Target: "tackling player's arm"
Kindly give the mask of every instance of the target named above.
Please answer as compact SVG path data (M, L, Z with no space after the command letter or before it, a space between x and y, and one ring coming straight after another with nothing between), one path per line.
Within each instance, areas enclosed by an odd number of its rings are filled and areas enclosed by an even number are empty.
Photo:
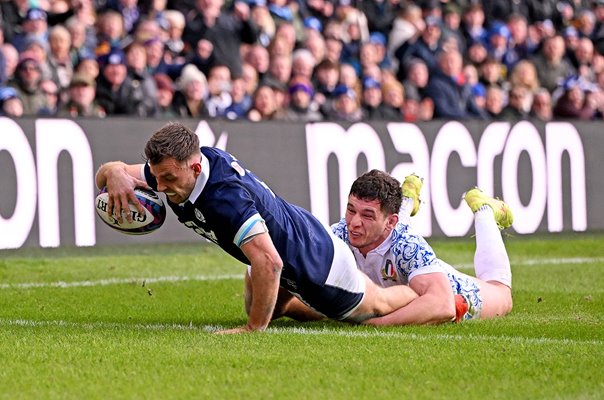
M218 333L238 333L250 331L262 331L267 327L271 320L279 292L280 278L281 271L283 267L283 262L274 245L271 238L268 233L264 232L256 235L251 239L243 244L240 248L251 264L251 303L247 323L244 327L227 330Z
M444 273L438 272L434 272L416 276L410 281L409 286L418 293L418 297L407 305L389 314L379 318L370 319L367 323L373 325L398 325L421 324L435 324L454 321L456 316L454 295L447 277Z
M128 203L134 204L141 213L145 212L143 206L138 202L134 193L133 189L137 187L150 188L142 176L143 164L137 164L131 165L118 161L113 161L101 165L96 174L95 179L98 188L106 187L108 194L108 211L118 217L118 221L122 222L122 211L125 211L128 221L131 222L131 213L128 212L129 208Z

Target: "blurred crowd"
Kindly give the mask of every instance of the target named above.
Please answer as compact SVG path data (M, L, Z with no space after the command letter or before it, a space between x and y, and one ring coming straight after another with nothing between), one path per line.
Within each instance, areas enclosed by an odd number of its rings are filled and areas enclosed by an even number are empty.
M229 3L221 0L5 0L0 1L0 114L8 117L35 116L90 117L120 116L222 118L233 120L336 121L387 120L416 122L437 119L473 120L566 119L596 120L604 117L604 0L488 0L236 0Z

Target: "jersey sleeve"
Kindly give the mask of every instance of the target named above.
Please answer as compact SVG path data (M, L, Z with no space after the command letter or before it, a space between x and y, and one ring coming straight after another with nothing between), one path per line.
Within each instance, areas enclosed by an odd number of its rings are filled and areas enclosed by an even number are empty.
M253 236L264 232L268 232L264 220L257 209L254 201L250 193L243 185L239 185L233 182L223 184L215 193L215 199L213 208L219 221L228 221L225 227L233 243L239 247Z
M336 237L348 243L348 233L346 227L346 223L344 218L343 217L340 221L332 225L331 226L332 231Z
M403 224L398 224L393 238L392 251L395 261L396 267L399 273L407 277L409 281L414 277L418 275L437 272L447 273L441 265L432 248L425 240L422 236L409 232Z

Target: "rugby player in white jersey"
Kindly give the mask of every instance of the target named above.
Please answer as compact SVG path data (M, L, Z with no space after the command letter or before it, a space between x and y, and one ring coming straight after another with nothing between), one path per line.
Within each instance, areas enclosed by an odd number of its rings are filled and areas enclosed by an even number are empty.
M385 172L373 170L358 178L352 185L348 201L345 218L332 226L334 233L348 244L353 251L359 268L381 287L408 285L420 295L409 304L386 316L365 321L369 324L378 325L433 324L463 319L491 318L508 314L512 308L511 281L511 267L500 231L513 223L513 217L509 208L503 201L492 198L475 188L467 192L464 197L466 202L473 212L476 235L476 250L474 258L475 277L464 274L438 258L424 238L414 232L410 225L410 217L419 210L419 194L423 181L414 175L407 177L401 189L399 182Z
M107 187L109 210L121 220L123 211L130 218L128 203L139 205L133 191L134 187L144 187L165 193L168 204L183 224L214 243L241 262L251 265L250 273L246 275L246 309L248 318L246 326L222 331L228 333L264 330L272 319L281 315L286 310L295 317L298 304L333 319L358 323L373 317L385 315L404 306L418 296L410 287L379 287L358 269L348 246L306 210L286 202L230 154L215 148L200 146L198 137L187 127L179 123L168 123L150 138L145 147L146 164L129 165L118 161L103 164L96 173L97 187Z

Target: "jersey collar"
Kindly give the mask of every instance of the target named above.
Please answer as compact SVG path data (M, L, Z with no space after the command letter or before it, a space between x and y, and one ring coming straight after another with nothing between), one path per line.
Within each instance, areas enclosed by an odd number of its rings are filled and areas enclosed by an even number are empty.
M201 194L209 178L210 172L210 167L208 159L201 153L201 161L202 169L200 174L197 178L195 186L188 199L189 202L194 203L196 202L198 198ZM186 201L181 204L182 206Z

